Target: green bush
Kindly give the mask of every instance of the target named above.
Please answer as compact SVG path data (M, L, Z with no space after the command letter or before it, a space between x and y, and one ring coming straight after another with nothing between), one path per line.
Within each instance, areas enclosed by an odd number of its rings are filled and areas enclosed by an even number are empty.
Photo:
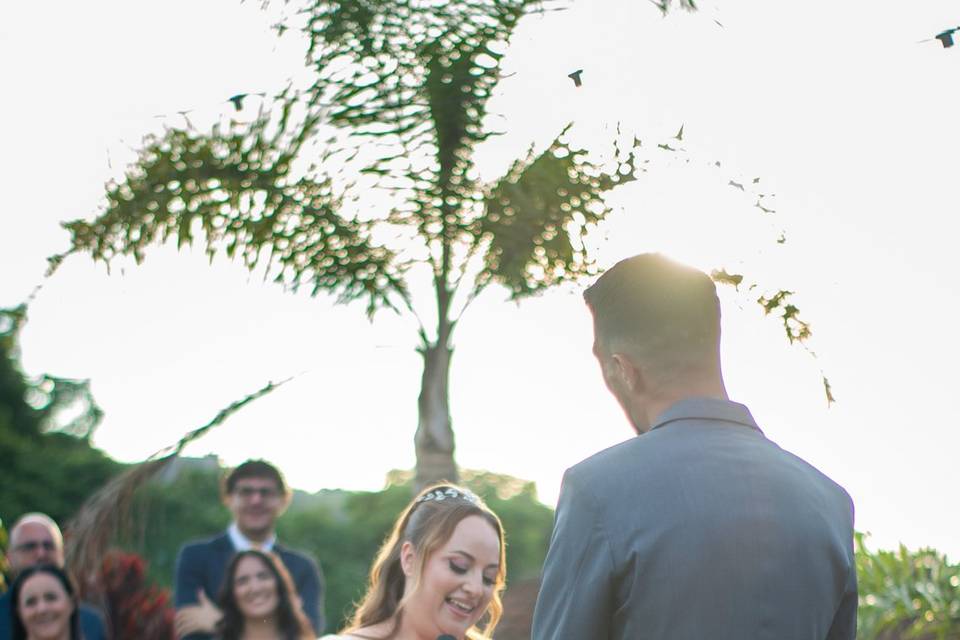
M960 638L960 565L949 564L945 556L932 549L927 548L912 552L901 545L897 551L868 551L864 534L856 534L856 559L859 585L858 640L887 640L904 639L944 640Z

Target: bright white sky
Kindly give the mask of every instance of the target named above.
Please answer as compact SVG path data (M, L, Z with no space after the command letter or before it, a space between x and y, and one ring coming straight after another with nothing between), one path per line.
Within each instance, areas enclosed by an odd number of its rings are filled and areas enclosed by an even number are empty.
M579 122L575 135L590 145L611 137L618 121L644 139L652 170L613 199L619 210L594 238L602 266L640 251L659 250L705 269L720 266L749 273L765 287L797 290L795 301L813 325L816 359L788 345L776 321L762 316L751 295L724 292L726 374L730 396L749 405L769 437L839 480L857 501L859 529L872 532L874 547L931 545L960 558L960 511L956 507L956 453L959 447L955 364L960 358L954 323L960 311L956 269L960 48L919 41L960 23L960 9L950 0L919 3L714 1L695 14L675 12L664 20L647 0L576 0L569 11L528 18L516 34L492 108L494 126L508 132L480 152L485 172L491 177L532 142L543 145L570 119ZM379 488L388 468L411 468L420 362L411 320L382 313L369 325L360 306L335 307L330 299L290 294L229 262L165 246L151 251L142 267L119 261L110 274L84 256L72 257L36 298L22 342L26 371L89 379L106 415L95 443L120 460L139 460L210 419L217 410L268 382L300 373L293 382L251 406L187 451L194 456L216 451L228 464L260 456L278 462L297 488ZM275 91L300 70L301 50L291 32L278 41L258 3L120 1L92 3L5 3L0 11L2 100L0 178L4 201L0 222L0 306L18 305L41 279L47 256L66 249L69 238L58 222L97 213L106 179L121 172L144 132L181 123L175 111L192 108L196 125L212 121L236 92ZM536 480L543 501L554 503L564 468L631 434L592 361L590 322L576 286L514 305L493 289L471 306L458 332L450 389L460 464ZM752 204L757 198L726 185L731 178L775 197L763 201L778 212L766 217ZM655 150L685 124L682 156ZM819 370L829 375L839 402L827 410ZM576 90L566 75L582 67L584 86Z

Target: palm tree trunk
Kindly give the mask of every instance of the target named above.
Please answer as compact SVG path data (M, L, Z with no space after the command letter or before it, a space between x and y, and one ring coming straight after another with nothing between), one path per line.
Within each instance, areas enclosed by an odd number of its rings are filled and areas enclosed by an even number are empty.
M457 482L458 476L454 456L454 437L450 415L448 390L449 370L452 350L444 340L421 348L424 361L420 395L418 401L419 416L415 440L415 446L417 462L415 483L417 491L433 483L442 481Z

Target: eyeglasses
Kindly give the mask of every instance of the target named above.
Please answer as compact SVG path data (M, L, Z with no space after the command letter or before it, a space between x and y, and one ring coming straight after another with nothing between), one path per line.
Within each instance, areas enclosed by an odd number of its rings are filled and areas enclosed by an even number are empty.
M235 488L234 493L244 500L249 500L258 495L264 500L269 500L277 498L280 495L277 489L269 487L255 487L244 486Z
M41 548L45 551L50 552L56 551L57 547L53 541L49 540L44 540L42 541L31 541L22 543L15 546L15 550L19 552L24 552L31 553Z

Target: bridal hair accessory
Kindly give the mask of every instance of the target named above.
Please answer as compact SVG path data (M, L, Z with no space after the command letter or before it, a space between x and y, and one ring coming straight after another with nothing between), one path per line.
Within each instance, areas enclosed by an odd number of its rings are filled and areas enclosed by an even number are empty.
M425 493L416 499L415 504L430 501L442 502L447 499L462 499L479 506L481 502L478 496L468 491L451 487L441 487Z

